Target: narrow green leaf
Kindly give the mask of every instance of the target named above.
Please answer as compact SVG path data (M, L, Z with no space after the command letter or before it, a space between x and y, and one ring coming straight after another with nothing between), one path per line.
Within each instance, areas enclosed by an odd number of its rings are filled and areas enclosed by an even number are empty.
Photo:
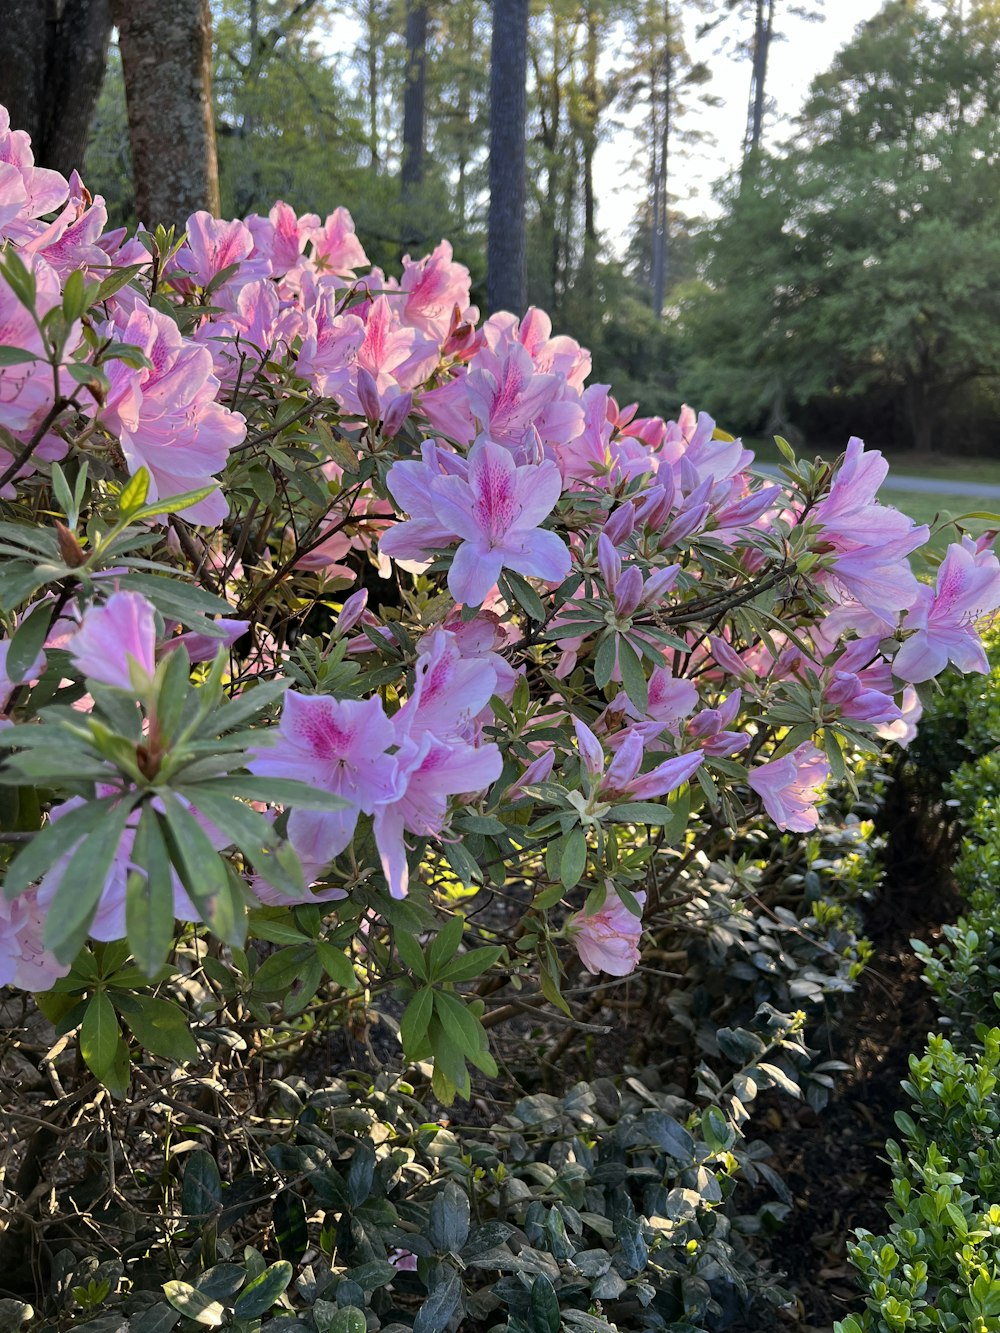
M430 979L436 979L439 970L456 952L461 942L465 927L465 919L461 914L455 913L438 932L428 948L428 962Z
M174 929L174 892L167 849L155 811L148 805L143 809L137 830L131 859L136 869L130 870L126 887L126 928L129 946L136 961L146 976L152 977L163 964L173 941Z
M27 617L22 620L10 641L4 670L5 674L12 684L20 683L37 658L43 647L50 623L53 607L48 601L34 607Z
M188 1025L188 1018L178 1005L170 1001L145 994L129 995L124 992L116 998L116 1004L133 1034L145 1050L169 1060L182 1063L198 1059L198 1047Z
M618 662L624 688L629 698L641 714L645 715L648 707L648 685L640 660L635 650L624 636L618 638Z
M145 501L149 490L150 480L149 470L141 465L138 470L133 474L123 488L118 498L119 513L124 517L130 517L141 508Z
M430 987L426 986L418 990L407 1005L400 1021L400 1033L404 1054L410 1059L415 1058L414 1053L420 1050L425 1038L434 1003L434 992Z
M62 962L70 962L84 942L89 926L106 885L136 798L124 797L115 804L108 803L100 823L89 833L74 852L70 863L61 877L46 918L43 936L44 945Z
M80 1029L80 1051L84 1060L95 1076L102 1082L113 1066L120 1035L120 1030L113 1005L103 989L92 994L87 1006Z
M562 840L562 848L560 856L560 878L566 890L574 888L581 878L586 868L588 850L586 836L581 826L575 826Z

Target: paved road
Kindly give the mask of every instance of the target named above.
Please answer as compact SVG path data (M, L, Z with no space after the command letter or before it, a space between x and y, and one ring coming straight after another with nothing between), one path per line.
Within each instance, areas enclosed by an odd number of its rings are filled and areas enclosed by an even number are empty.
M993 500L1000 500L1000 483L989 483L918 477L890 470L888 477L883 487L885 491L898 490L944 496L956 495ZM768 464L757 464L755 470L768 475L780 475L778 467Z

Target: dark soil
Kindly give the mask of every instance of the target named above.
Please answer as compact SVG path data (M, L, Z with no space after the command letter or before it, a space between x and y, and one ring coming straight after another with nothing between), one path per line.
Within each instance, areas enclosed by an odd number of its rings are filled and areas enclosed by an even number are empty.
M830 1333L834 1321L859 1308L859 1290L847 1258L848 1241L857 1227L883 1235L888 1222L885 1207L892 1179L884 1156L885 1139L895 1136L894 1112L909 1108L899 1082L907 1075L909 1054L922 1052L927 1034L936 1027L937 1011L909 941L915 937L933 943L943 925L958 916L959 904L950 872L955 847L946 828L927 821L917 828L915 812L923 803L911 800L902 779L884 818L888 842L884 888L867 915L866 930L875 951L857 989L830 1033L829 1056L844 1061L851 1069L840 1075L830 1104L819 1114L785 1098L754 1108L776 1127L765 1135L775 1151L771 1162L792 1191L795 1205L781 1231L767 1243L775 1268L784 1271L797 1300L797 1309L783 1312L799 1333Z

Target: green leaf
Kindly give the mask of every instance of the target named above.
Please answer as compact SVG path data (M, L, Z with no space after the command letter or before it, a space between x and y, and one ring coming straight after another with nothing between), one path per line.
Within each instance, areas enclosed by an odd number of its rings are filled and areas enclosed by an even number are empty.
M359 984L350 956L325 940L318 940L315 945L320 962L331 980L346 990L356 990Z
M311 941L302 945L290 948L281 949L266 959L254 976L254 990L270 994L279 994L289 989L298 976L303 965L315 952L315 945Z
M611 680L615 665L616 657L615 651L616 641L616 635L608 634L600 642L595 656L594 667L594 677L596 686L603 691Z
M437 972L435 980L454 983L470 980L482 975L495 965L505 951L499 946L486 946L455 955Z
M462 1284L457 1274L452 1273L445 1280L441 1281L435 1286L419 1309L413 1323L413 1333L443 1333L461 1307L462 1299Z
M571 829L562 840L559 878L566 889L572 889L581 879L586 868L588 851L585 831L578 825Z
M8 248L4 253L2 269L7 282L18 301L34 315L36 300L36 285L34 275L25 265L13 248Z
M431 942L427 954L430 979L436 979L439 970L456 952L461 942L465 927L465 918L457 912L446 923Z
M427 960L416 939L405 928L397 927L393 936L396 949L402 962L407 969L422 980L427 981L429 977Z
M514 599L528 615L533 620L540 623L544 622L546 615L544 606L538 595L526 580L520 575L508 569L504 573L503 578L510 590Z
M290 1189L284 1189L279 1192L274 1201L272 1209L272 1219L275 1237L281 1258L296 1263L301 1260L308 1246L308 1232L305 1207L302 1199Z
M159 817L171 861L190 897L205 919L214 924L220 899L229 899L229 881L226 867L203 828L172 792L162 792L161 797L163 812Z
M222 1187L220 1173L214 1158L204 1149L198 1148L188 1153L183 1175L181 1195L181 1210L184 1216L192 1218L203 1218L211 1216L222 1206Z
M221 1327L226 1321L226 1312L222 1304L201 1293L188 1283L178 1280L172 1280L163 1284L163 1291L171 1305L183 1315L201 1326L213 1328Z
M22 620L10 641L5 666L5 674L13 685L20 683L37 658L43 646L49 629L53 608L51 603L43 602L32 610L30 615Z
M143 506L148 494L150 482L150 475L147 468L141 465L125 485L118 496L118 505L119 513L124 517L130 517Z
M173 496L162 498L149 504L145 504L128 515L131 521L143 521L164 514L181 512L213 494L219 488L216 483Z
M138 274L146 268L148 264L135 264L120 268L101 281L94 296L94 304L102 303L114 295L131 281Z
M162 965L172 944L174 933L174 892L167 849L155 811L148 804L142 811L134 842L131 860L137 869L129 870L126 887L126 928L129 946L136 961L147 977L152 977Z
M134 1035L144 1049L163 1058L180 1063L196 1060L198 1056L198 1046L188 1026L189 1018L180 1007L171 1001L143 994L133 995L122 993L116 997L116 1005Z
M265 1268L263 1273L245 1286L232 1310L238 1320L255 1320L268 1312L292 1279L292 1265L281 1257L271 1268Z
M63 298L62 305L64 316L69 325L79 319L89 304L87 284L82 270L76 269L69 274L63 285Z
M624 802L613 807L607 817L610 821L659 825L666 825L672 821L673 811L667 805L648 802Z
M37 353L11 346L1 346L0 351L0 368L7 367L34 361L39 361L44 359Z
M114 798L105 798L94 802L89 802L68 811L57 820L51 820L19 852L8 869L5 881L5 895L11 900L43 875L57 860L71 852L78 841L100 825L114 805ZM8 729L8 736L16 729Z
M296 858L286 862L277 856L277 839L272 826L260 813L230 795L228 783L206 784L177 787L177 792L232 841L251 862L262 877L292 899L301 899L305 891L300 864Z
M468 1196L455 1180L448 1180L441 1191L435 1196L431 1204L427 1237L439 1254L458 1254L466 1244L470 1229L470 1205Z
M451 993L436 991L434 995L434 1008L437 1017L449 1038L466 1058L472 1058L487 1045L485 1029L467 1007L463 1000Z
M529 1298L529 1325L533 1333L560 1333L561 1323L559 1301L552 1283L544 1274L538 1273L533 1280Z
M258 800L306 810L333 811L345 808L349 803L345 799L296 780L238 775L227 779L226 786L232 795L249 800Z
M99 990L91 996L84 1014L80 1032L80 1051L84 1060L95 1076L102 1082L113 1066L120 1036L120 1030L113 1005L104 990Z
M645 715L648 707L648 684L639 657L630 642L622 635L618 641L618 662L624 688L629 698L641 714Z
M74 852L70 863L61 877L46 917L42 943L62 962L70 962L84 943L88 929L106 885L135 800L126 796L106 808L102 821L89 833Z
M404 1054L410 1059L416 1058L414 1054L421 1049L425 1039L434 1004L434 992L428 985L418 990L407 1004L400 1021L400 1033Z

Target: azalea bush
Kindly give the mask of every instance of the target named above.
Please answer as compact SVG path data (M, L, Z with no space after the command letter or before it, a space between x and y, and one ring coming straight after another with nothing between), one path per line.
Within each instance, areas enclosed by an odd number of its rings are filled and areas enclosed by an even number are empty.
M209 1053L224 1066L250 1019L264 1037L278 1023L332 1029L377 1010L392 1029L396 1061L445 1106L499 1072L489 1036L503 1019L547 1008L572 1025L597 977L627 978L642 957L644 924L660 926L692 900L683 886L748 828L810 835L827 782L853 782L851 755L912 737L921 693L951 663L962 673L987 668L978 626L1000 605L1000 566L988 543L958 534L928 583L913 568L930 531L876 498L887 464L853 438L837 467L786 458L780 479L756 474L752 454L704 414L642 419L589 378L589 354L535 310L480 319L447 241L392 276L370 267L345 209L322 220L277 203L268 216L226 222L195 213L184 231L108 232L104 207L80 182L34 166L27 137L0 118L0 618L0 846L5 896L0 911L0 982L29 993L103 1093L125 1103L155 1068L175 1070ZM801 1044L800 1032L779 1022L762 1042Z

